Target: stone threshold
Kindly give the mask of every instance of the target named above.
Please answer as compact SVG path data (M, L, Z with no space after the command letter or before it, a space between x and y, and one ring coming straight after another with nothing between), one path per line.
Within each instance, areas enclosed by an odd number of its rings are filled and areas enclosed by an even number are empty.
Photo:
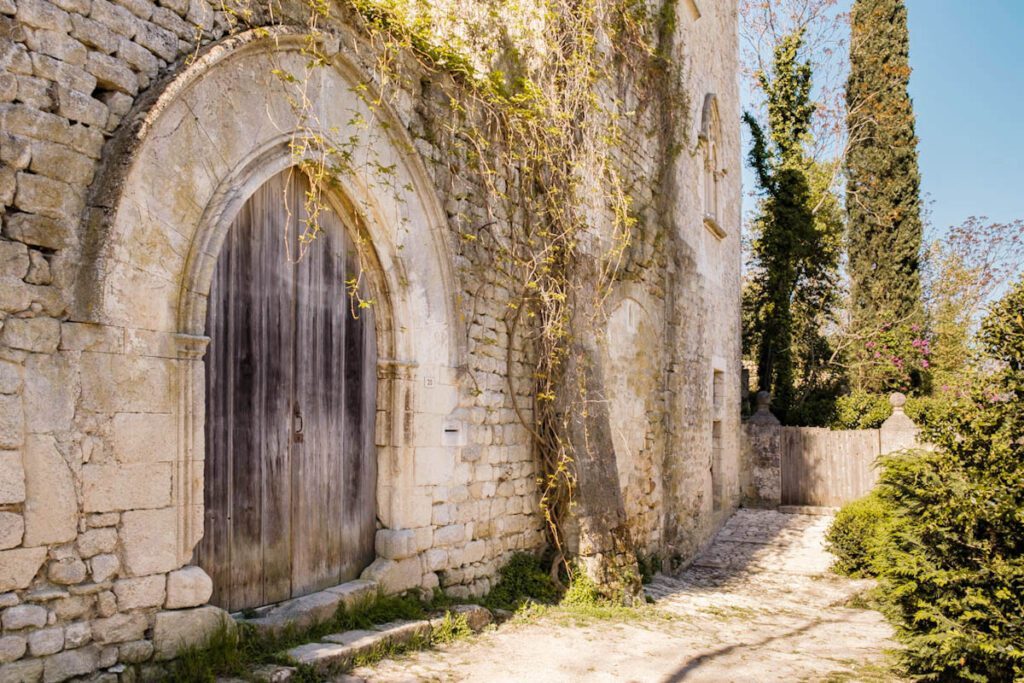
M448 613L465 616L470 629L477 633L491 623L492 617L488 609L475 605L459 605L431 619L416 621L399 621L387 623L365 630L355 630L323 636L318 642L297 646L283 653L292 663L311 667L317 671L325 674L353 665L357 659L379 653L385 648L408 645L417 641L428 643L434 628L441 623Z
M295 667L306 665L326 675L353 665L358 658L371 655L387 647L405 646L418 639L428 642L433 629L449 614L464 615L470 628L477 633L492 622L492 614L486 609L476 605L458 605L428 620L392 622L364 630L355 630L326 635L315 642L300 645L282 653L294 666L266 666L252 673L253 680L271 683L285 683L292 680L297 671ZM341 607L350 610L374 600L379 594L379 584L374 580L358 579L321 591L250 611L232 613L231 617L239 624L249 626L266 635L279 635L289 630L302 631L327 622L333 618ZM331 680L337 683L356 683L363 680L335 672ZM234 683L234 679L223 678L218 683Z
M386 649L429 642L432 631L448 614L463 615L472 631L479 632L492 622L492 615L487 609L476 605L458 605L430 619L414 621L398 621L382 624L369 629L352 630L323 636L318 641L296 646L282 653L292 666L267 666L253 672L251 679L267 683L286 683L293 680L300 666L310 667L321 674L329 675L332 683L363 683L364 679L339 672L356 664L359 658L381 653ZM220 678L217 683L243 683L239 679Z
M239 625L248 625L265 635L278 635L290 628L297 630L305 630L331 620L342 606L350 610L377 597L379 589L377 581L357 579L321 591L257 609L251 612L238 612L231 615Z

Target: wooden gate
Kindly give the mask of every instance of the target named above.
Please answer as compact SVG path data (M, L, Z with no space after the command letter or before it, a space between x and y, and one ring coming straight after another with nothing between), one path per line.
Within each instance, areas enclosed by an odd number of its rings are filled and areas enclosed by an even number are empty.
M348 281L360 273L355 249L337 215L324 211L319 217L323 231L300 261L287 246L304 229L304 197L309 185L302 173L292 168L270 179L246 202L231 227L216 266L208 304L207 332L211 339L206 364L205 534L198 548L197 560L214 581L213 603L232 611L268 604L319 590L356 577L374 558L376 463L373 434L376 396L376 342L372 311L366 308L353 315L349 302Z
M786 427L781 430L781 505L837 507L868 494L877 482L877 473L873 466L880 450L878 430L833 431L828 429Z

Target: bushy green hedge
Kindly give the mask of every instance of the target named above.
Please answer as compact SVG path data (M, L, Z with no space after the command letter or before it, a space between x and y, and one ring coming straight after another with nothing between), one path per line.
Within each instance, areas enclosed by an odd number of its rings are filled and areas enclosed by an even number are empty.
M834 429L871 429L878 428L893 413L888 396L873 394L859 390L836 399L832 422L830 426Z
M884 556L883 547L892 521L892 509L876 490L864 498L844 506L838 513L828 532L826 539L828 549L837 559L832 568L839 573L853 577L875 576L880 568L876 565Z
M969 399L933 407L925 423L925 437L937 450L886 456L877 492L878 508L862 501L849 506L839 517L829 537L841 558L855 570L878 574L885 608L906 647L905 657L911 672L933 681L1011 682L1024 680L1024 283L1020 283L993 311L982 326L980 338L989 357L992 375Z

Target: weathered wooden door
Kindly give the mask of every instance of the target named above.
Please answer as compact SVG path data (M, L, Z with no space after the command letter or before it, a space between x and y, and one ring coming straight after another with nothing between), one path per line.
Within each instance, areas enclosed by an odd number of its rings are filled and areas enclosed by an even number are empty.
M347 282L359 274L355 249L337 215L321 213L322 234L298 263L286 244L302 231L307 180L298 170L287 170L268 181L246 202L230 228L213 276L207 315L207 332L211 339L206 362L205 532L196 559L214 580L213 603L233 611L267 604L302 595L354 578L373 560L376 467L373 432L376 389L376 350L372 308L352 313Z

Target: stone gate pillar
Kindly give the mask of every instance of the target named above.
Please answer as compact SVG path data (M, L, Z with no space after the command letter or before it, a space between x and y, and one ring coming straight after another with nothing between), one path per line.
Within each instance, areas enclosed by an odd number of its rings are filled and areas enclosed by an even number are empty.
M910 417L905 414L904 407L908 398L903 394L898 392L891 395L889 401L893 408L893 413L883 424L879 431L880 455L908 449L916 448L921 446L919 436L920 430Z
M742 441L741 466L741 504L745 507L773 509L781 504L781 448L782 428L780 422L770 411L770 393L761 391L756 395L757 410L743 426L744 433Z

